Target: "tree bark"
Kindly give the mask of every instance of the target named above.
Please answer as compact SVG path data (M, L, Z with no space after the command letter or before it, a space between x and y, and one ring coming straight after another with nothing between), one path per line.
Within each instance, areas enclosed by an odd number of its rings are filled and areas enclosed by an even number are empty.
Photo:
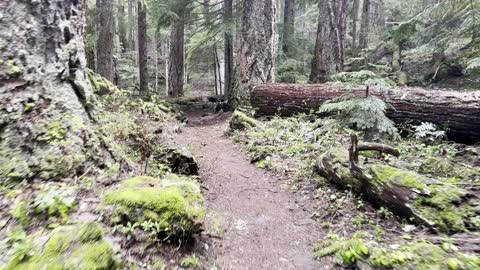
M225 100L229 101L229 95L231 91L232 87L233 65L234 60L233 47L233 34L234 26L232 21L233 19L233 0L224 0L224 16L223 21L226 26L226 30L224 36L224 62L225 60L224 67L224 86Z
M354 0L353 4L352 13L352 51L353 55L357 55L357 38L358 34L357 32L358 22L358 18L360 6L360 0Z
M96 72L107 79L113 82L114 78L113 50L114 44L114 25L113 2L110 0L97 0L97 31L98 35L97 44L97 65Z
M319 6L320 12L318 22L317 36L316 41L314 57L312 63L312 68L310 78L310 82L326 82L330 76L343 70L346 26L347 20L347 0L341 0L337 1L329 0L321 0Z
M147 30L146 9L145 5L142 0L138 0L138 45L139 67L140 88L140 93L143 94L147 93L149 89L148 82L149 77L148 74L148 68L147 45Z
M91 166L89 162L100 155L101 148L97 136L93 129L95 100L90 82L87 78L84 42L83 38L85 21L85 2L76 0L61 0L15 1L0 1L0 8L2 15L0 22L0 77L0 163L3 167L0 171L0 183L38 178L46 180L67 178L82 174L84 170Z
M387 90L370 89L369 93L383 100L396 109L387 110L387 116L397 123L408 123L419 124L423 122L430 122L447 128L451 139L462 141L479 141L480 137L480 91L467 93L463 92L451 91L425 90L420 88L394 88ZM266 116L280 113L283 116L289 116L299 113L307 113L312 110L317 110L325 102L339 97L350 92L349 90L334 86L323 84L302 85L298 84L262 84L256 86L251 95L251 105L258 109L257 114ZM356 88L351 90L356 97L365 97L365 88Z
M128 48L127 27L125 7L122 3L118 3L118 33L119 39L121 46L121 50L122 52L126 52Z
M134 5L133 1L135 0L128 0L128 41L126 46L128 50L131 50L135 48L134 42L135 38L135 34L134 27L135 26L134 19Z
M285 0L284 13L283 37L282 48L284 55L288 58L292 57L292 53L293 53L292 49L294 46L295 24L295 0Z
M244 0L241 22L241 30L239 60L240 88L234 92L231 98L233 107L245 105L249 99L250 93L254 85L260 83L272 82L274 78L274 64L275 46L274 41L275 37L274 33L275 17L275 0Z
M179 97L184 95L183 91L184 79L184 23L183 18L173 21L170 40L169 65L169 76L168 80L169 88L169 96Z
M371 4L370 1L372 0L364 0L363 5L362 11L361 26L359 40L359 46L362 50L368 48L368 37L370 26L370 8Z

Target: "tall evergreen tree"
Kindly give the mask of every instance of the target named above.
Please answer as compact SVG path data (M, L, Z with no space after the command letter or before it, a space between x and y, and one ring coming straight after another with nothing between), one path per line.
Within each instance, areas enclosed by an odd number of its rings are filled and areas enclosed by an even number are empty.
M315 83L326 82L330 76L342 70L343 70L346 27L347 17L347 0L320 0L319 9L320 9L314 58L312 62L312 68L310 77L310 81Z
M147 41L147 14L145 5L144 0L138 0L138 10L137 8L138 14L138 52L139 60L138 58L139 66L140 90L141 93L145 93L148 92L148 72Z
M284 13L283 37L282 48L283 52L286 57L291 57L292 49L296 46L294 45L295 25L295 4L296 4L295 0L285 0Z
M114 78L113 50L114 44L114 27L113 0L97 0L96 6L97 8L97 30L98 36L96 50L97 48L97 56L96 71L101 75L107 79L113 82Z
M274 36L275 14L275 0L244 0L241 21L239 64L240 85L239 89L235 89L232 102L234 107L248 103L250 94L255 84L271 82L274 80L274 59L275 51Z

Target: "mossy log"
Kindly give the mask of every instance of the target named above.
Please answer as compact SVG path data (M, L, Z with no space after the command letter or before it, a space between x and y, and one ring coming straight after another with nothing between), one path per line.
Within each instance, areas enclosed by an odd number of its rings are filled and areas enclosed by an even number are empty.
M467 196L467 191L450 184L436 182L426 177L413 172L400 169L386 165L372 164L361 167L359 163L359 151L373 150L398 156L398 151L391 147L379 145L372 147L368 144L364 145L358 144L356 136L352 136L352 144L348 152L342 149L338 149L334 152L321 155L317 160L317 169L319 173L330 181L342 187L352 189L355 193L363 195L374 204L386 206L401 217L410 218L434 231L439 231L447 233L453 233L465 231L465 220L472 214L459 206ZM437 187L431 183L438 183Z
M406 88L394 88L386 90L370 89L369 94L378 97L394 107L388 111L387 116L399 124L404 123L418 124L422 122L430 122L447 128L451 139L466 141L480 141L480 91L472 92L464 92L432 90L404 87ZM251 103L260 116L269 116L277 114L284 116L289 116L299 113L307 113L313 110L317 110L323 103L342 96L350 92L350 91L342 87L325 84L261 84L256 86L251 95ZM351 90L351 94L363 98L366 94L366 87L360 87Z

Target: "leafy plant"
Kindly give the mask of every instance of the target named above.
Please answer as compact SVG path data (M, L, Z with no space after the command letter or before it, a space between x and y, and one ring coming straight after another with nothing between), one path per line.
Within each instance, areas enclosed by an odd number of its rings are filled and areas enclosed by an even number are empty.
M346 127L353 128L360 131L363 131L366 137L370 138L376 135L388 135L393 137L397 137L397 130L392 121L386 117L386 112L388 105L383 101L374 96L370 96L365 98L343 98L337 102L327 103L321 106L319 112L322 113L336 113L336 118L339 123Z
M193 255L188 257L182 260L181 266L187 268L194 268L200 266L200 260L195 254Z
M75 206L75 201L74 190L70 188L53 186L47 184L39 193L33 200L32 206L37 214L45 214L48 218L54 216L58 216L64 220L68 219L68 215Z
M446 135L445 131L439 130L437 126L433 123L423 122L423 123L415 128L414 137L425 142L432 143L439 142L445 139Z

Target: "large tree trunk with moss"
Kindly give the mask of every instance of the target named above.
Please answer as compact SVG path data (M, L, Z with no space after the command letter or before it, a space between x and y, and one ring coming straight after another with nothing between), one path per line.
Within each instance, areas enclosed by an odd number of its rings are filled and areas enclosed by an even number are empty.
M114 21L113 2L110 0L97 0L96 6L97 8L97 30L98 36L96 50L97 48L97 53L96 72L107 79L113 82L114 78L113 48L114 44Z
M330 76L343 70L344 60L345 39L347 18L347 0L341 0L337 1L329 0L321 0L319 6L320 12L318 21L318 25L314 57L312 63L312 68L310 76L310 81L315 83L326 82Z
M141 94L147 93L149 89L148 78L148 63L147 50L148 52L147 45L147 19L145 3L141 0L138 0L138 41L139 71L140 87L139 89Z
M234 101L232 106L236 107L248 103L250 94L255 84L261 83L272 82L274 78L274 59L275 51L274 40L275 6L275 1L271 0L245 0L243 3L243 11L241 21L241 28L239 60L240 88L234 92L234 96L229 99Z
M69 0L10 1L0 1L1 18L0 23L0 163L0 182L40 179L60 179L72 177L92 166L88 161L100 156L102 148L92 128L94 120L93 106L96 102L86 73L86 63L83 37L85 21L85 1Z
M294 44L295 28L295 0L285 0L284 13L283 37L282 45L282 49L284 54L287 58L292 57L293 50Z
M170 39L169 66L169 72L168 82L169 96L178 97L183 96L184 74L184 30L185 32L184 18L179 18L173 22L172 27Z
M376 96L391 105L394 109L389 109L386 115L397 123L406 123L419 124L423 122L431 122L448 129L448 133L454 140L465 141L480 141L480 91L474 92L466 92L431 90L404 87L385 90L370 89L369 94ZM324 84L261 84L256 86L251 95L251 105L256 108L259 115L271 115L280 114L284 116L290 116L299 113L307 113L313 110L317 110L323 103L351 92L345 88ZM356 96L361 97L366 95L366 88L355 88L350 91Z

